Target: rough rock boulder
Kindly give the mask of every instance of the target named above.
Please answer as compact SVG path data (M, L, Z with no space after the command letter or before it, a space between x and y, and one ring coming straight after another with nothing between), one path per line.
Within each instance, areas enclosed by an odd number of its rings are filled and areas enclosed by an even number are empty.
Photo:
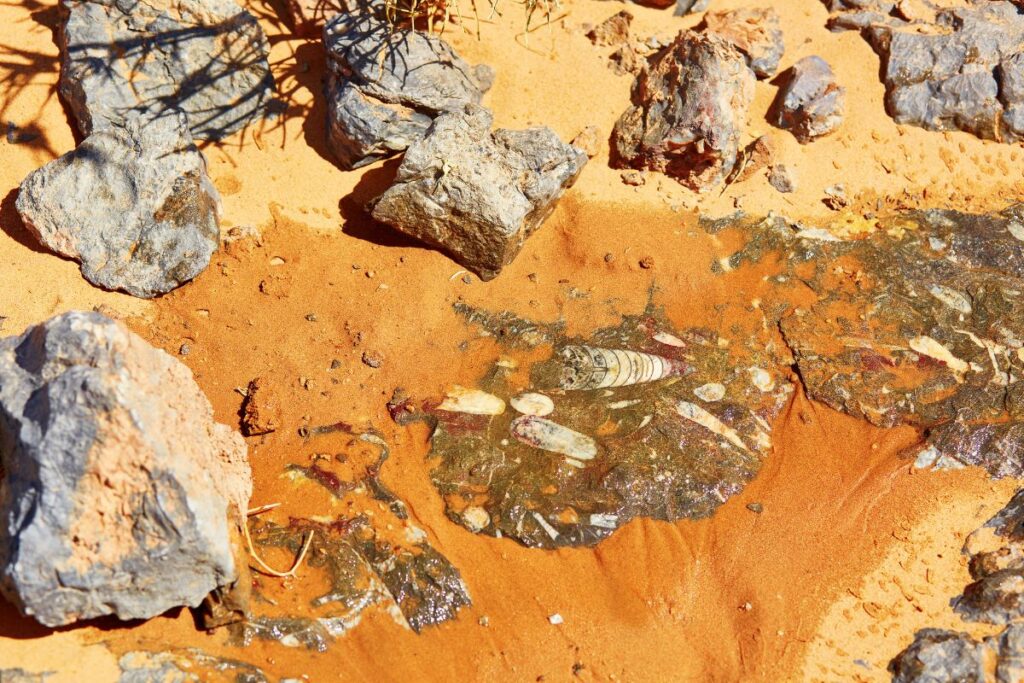
M633 104L619 119L613 133L613 150L616 156L615 166L663 171L693 190L705 191L721 183L731 172L737 160L740 136L753 95L755 79L744 58L731 43L718 36L684 30L635 81L632 94Z
M99 286L147 298L168 292L195 277L207 267L219 240L217 208L220 198L207 177L204 159L192 142L181 113L147 122L138 114L91 134L78 148L27 176L21 186L16 205L27 228L50 250L80 262L84 278Z
M435 120L424 139L409 146L393 185L370 205L375 219L448 252L455 260L484 279L491 279L516 256L526 239L549 217L562 193L574 183L587 161L586 153L561 141L553 131L544 127L521 130L491 130L493 118L489 111L476 105L467 105L464 109L443 114Z
M1014 143L1024 139L1024 17L1013 3L1000 0L970 3L962 7L939 8L922 16L901 14L895 3L874 2L862 7L848 1L832 4L831 28L861 30L882 59L887 111L898 123L915 125L934 130L964 130L982 138Z
M67 18L60 37L62 64L59 90L74 114L84 136L137 112L148 118L174 117L179 109L186 113L192 135L199 139L216 139L239 129L262 115L272 92L273 81L268 64L269 45L255 17L229 0L151 0L145 3L128 0L62 0Z
M484 65L470 67L444 40L412 30L396 30L367 13L345 13L334 17L324 28L324 42L327 50L328 78L326 93L328 104L328 144L343 168L353 169L401 152L424 135L434 118L443 112L459 109L466 104L478 104L493 81L493 69Z
M816 56L808 56L798 61L791 69L788 80L780 90L774 109L775 123L782 128L789 129L798 141L805 144L835 131L843 121L845 107L845 89L837 83L833 72L827 62Z
M73 312L55 318L18 336L0 340L0 493L0 591L24 613L51 627L111 614L123 619L149 618L179 605L197 606L213 589L233 582L246 568L235 561L229 535L243 520L251 490L251 477L242 437L213 421L212 409L185 366L101 314Z
M784 52L784 42L778 14L772 7L767 8L742 8L730 11L709 12L705 15L704 22L705 30L720 36L732 43L747 59L749 65L759 79L769 78L775 75Z

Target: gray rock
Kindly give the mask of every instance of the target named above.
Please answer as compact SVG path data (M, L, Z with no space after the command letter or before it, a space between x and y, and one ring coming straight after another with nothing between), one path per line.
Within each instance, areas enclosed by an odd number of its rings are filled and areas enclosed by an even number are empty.
M918 632L913 643L892 661L889 668L893 676L892 683L947 683L953 681L960 683L980 683L985 680L983 664L983 652L981 646L967 634L928 628Z
M425 139L411 144L397 173L396 182L370 205L375 219L448 252L457 261L486 280L494 277L517 255L524 242L549 216L564 191L574 183L588 159L584 152L561 141L554 132L545 127L516 130L499 129L491 133L492 115L482 107L467 104L464 109L440 115L429 128Z
M963 618L972 621L996 624L1009 624L1024 618L1024 491L1018 491L1008 504L997 514L969 536L964 546L964 552L970 559L969 568L973 582L966 587L962 596L954 601L954 608Z
M197 606L211 590L234 581L244 569L233 558L230 534L242 521L252 489L244 442L239 435L213 421L212 408L185 366L101 314L73 312L55 318L18 336L0 340L0 463L5 474L0 490L0 591L24 613L51 627L111 614L123 619L149 618L180 605Z
M780 193L791 193L797 190L797 182L794 171L788 168L785 164L778 163L770 166L768 176L769 183Z
M893 683L979 683L992 680L986 673L993 670L996 683L1017 683L1024 679L1024 623L1007 626L1002 632L978 642L967 633L928 628L918 632L913 643L890 663Z
M125 119L130 112L140 112L147 118L174 117L179 109L185 112L194 138L214 140L239 129L262 115L274 84L268 64L269 45L255 17L229 0L150 0L144 3L133 0L62 0L67 17L61 36L62 65L59 90L74 114L83 136Z
M829 22L832 27L862 30L882 59L887 111L899 123L915 125L934 130L963 130L983 138L1006 142L1014 142L1024 139L1024 28L1024 17L1012 2L992 0L961 7L941 9L929 16L883 15L876 11L849 10L841 4Z
M676 8L674 12L676 16L683 16L688 14L701 12L706 10L710 4L710 0L676 0ZM670 3L664 6L668 6L672 3ZM656 4L655 6L663 6Z
M731 43L716 35L683 31L676 38L635 81L632 92L633 104L617 121L613 134L614 166L663 171L691 189L705 191L719 184L729 175L737 161L740 136L753 95L755 78L742 56Z
M168 292L195 277L206 268L219 240L217 209L220 197L207 178L204 159L191 141L182 113L146 122L137 114L122 122L110 121L105 128L90 135L78 148L29 175L21 185L16 206L27 228L50 250L80 262L83 276L95 285L147 298Z
M730 42L746 57L748 64L759 79L769 78L775 75L784 52L784 42L778 14L773 8L742 8L730 11L710 12L704 16L704 30L717 34Z
M792 68L787 82L780 90L775 107L775 122L779 127L790 130L800 143L805 144L835 131L843 121L845 102L845 88L839 86L829 65L821 57L809 56L798 61Z
M344 13L336 16L324 26L324 41L327 51L328 79L326 90L328 105L328 145L344 169L353 169L396 154L423 137L434 118L443 112L459 109L466 104L478 104L494 80L493 70L483 64L472 68L444 41L437 37L410 30L394 30L384 22L364 13Z

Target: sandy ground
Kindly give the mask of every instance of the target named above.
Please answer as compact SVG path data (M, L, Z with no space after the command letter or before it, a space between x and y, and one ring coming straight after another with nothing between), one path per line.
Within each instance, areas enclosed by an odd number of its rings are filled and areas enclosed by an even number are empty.
M911 205L996 210L1024 195L1018 168L1022 148L898 126L884 115L877 58L861 37L825 31L826 10L817 0L776 3L788 45L782 68L811 53L827 57L847 91L847 121L837 134L804 147L764 119L777 86L759 82L747 136L768 135L799 180L798 192L781 196L761 175L702 198L655 174L640 188L627 187L607 164L607 144L515 263L492 283L464 282L457 264L370 221L360 207L388 184L395 161L345 174L330 161L324 141L320 43L292 37L267 4L249 2L270 37L278 94L290 104L283 117L203 149L224 202L222 227L255 226L263 236L225 248L197 281L152 303L99 291L82 279L75 264L39 251L13 211L17 185L30 171L75 145L70 124L53 88L57 78L56 11L50 2L0 4L0 117L39 135L30 144L0 144L0 334L12 334L63 310L102 307L172 354L188 343L187 363L210 398L220 421L237 425L241 387L257 375L269 381L290 428L249 442L256 478L255 504L281 502L275 518L323 512L324 500L296 496L280 469L310 455L295 428L343 420L384 430L395 451L384 478L406 501L432 542L460 568L475 601L457 620L416 635L375 614L322 655L259 643L245 650L229 647L223 634L199 633L187 611L130 627L106 622L51 634L0 605L0 666L59 672L48 680L112 680L117 656L127 650L195 647L258 664L270 674L322 680L886 680L885 665L925 625L962 627L947 605L968 579L960 548L966 535L1010 498L1016 482L991 482L979 472L915 474L898 454L918 438L910 429L879 430L799 397L776 424L777 448L755 481L710 519L672 524L635 521L593 550L538 551L470 534L448 522L428 477L426 430L391 424L383 405L398 385L423 398L477 378L485 360L455 353L468 334L451 309L455 300L550 321L562 314L580 332L643 307L652 282L671 318L682 325L717 324L717 304L745 304L758 294L756 281L713 277L708 266L725 248L694 228L695 215L780 212L810 222L837 219L822 203L825 187L842 181L860 211ZM589 124L608 134L628 101L631 80L606 68L607 48L593 47L580 29L623 8L619 3L576 0L562 6L563 18L521 40L521 7L510 4L500 22L483 24L483 41L452 27L447 36L468 60L494 65L498 79L485 100L501 126L549 125L567 140ZM699 21L632 6L635 34L668 36ZM309 591L299 578L272 587L279 600L300 602ZM358 361L366 349L384 357L375 370ZM717 0L717 9L758 3ZM639 268L643 256L654 256L654 269ZM547 616L558 612L566 623L552 626ZM754 501L764 506L760 515L744 507Z

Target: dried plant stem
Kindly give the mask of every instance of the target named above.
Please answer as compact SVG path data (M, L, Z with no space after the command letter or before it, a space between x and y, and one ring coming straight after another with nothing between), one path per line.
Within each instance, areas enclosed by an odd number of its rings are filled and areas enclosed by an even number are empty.
M300 567L306 556L310 547L315 532L311 530L305 539L302 547L291 568L285 572L278 571L269 566L257 553L254 547L247 524L243 524L243 534L247 543L248 551L250 555L258 566L254 566L253 568L268 575L281 578L294 577L297 570Z

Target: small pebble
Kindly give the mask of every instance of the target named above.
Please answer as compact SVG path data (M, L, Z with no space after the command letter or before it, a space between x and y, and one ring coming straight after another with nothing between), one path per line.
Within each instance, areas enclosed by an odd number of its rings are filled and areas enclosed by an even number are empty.
M553 625L560 625L564 623L563 617L558 613L554 613L548 617L549 623Z
M622 182L627 185L634 186L641 186L645 184L646 178L642 172L635 170L628 170L621 173Z
M489 626L489 617L485 615L480 617L478 621L479 625L486 627Z
M188 344L182 344L179 349L179 354L182 356L186 356L190 354L191 349Z
M472 283L472 279L470 275L468 274L462 276L462 282L468 285Z
M336 370L342 367L342 365L341 361L337 359L333 359L331 362L330 367L331 370Z
M615 258L613 254L609 252L604 255L604 261L607 263L611 263L615 260L613 259Z
M315 313L310 313L305 316L306 320L310 322L317 322L317 317Z
M368 366L375 369L380 367L382 364L382 359L379 355L366 351L364 351L361 358L363 363Z
M644 269L651 269L654 265L654 258L648 255L641 258L639 262L639 266Z
M763 513L763 505L754 501L753 503L748 503L746 506L747 509L757 514Z

